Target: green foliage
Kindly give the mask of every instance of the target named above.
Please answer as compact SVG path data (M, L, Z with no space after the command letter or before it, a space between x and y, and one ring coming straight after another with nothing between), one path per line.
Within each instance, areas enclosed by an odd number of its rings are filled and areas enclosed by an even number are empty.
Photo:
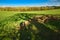
M28 26L28 28L26 27L24 28L24 30L18 30L18 29L16 29L16 27L20 27L20 23L26 20L31 19L33 17L37 15L42 15L38 13L38 14L37 13L32 13L31 14L30 13L28 14L28 13L17 13L17 14L14 14L10 16L5 17L6 15L4 16L4 18L2 18L2 20L0 21L0 40L51 40L55 38L58 38L56 36L59 35L60 32L59 32L59 29L60 29L59 25L60 26L60 20L58 21L57 20L54 20L54 21L48 21L47 23L42 24L37 22L35 22L35 21L31 22L31 24ZM56 16L59 16L60 19L60 15L56 15ZM43 14L42 14L43 15ZM44 15L45 15L45 14ZM2 16L1 17L2 17ZM5 18L5 19L4 19Z

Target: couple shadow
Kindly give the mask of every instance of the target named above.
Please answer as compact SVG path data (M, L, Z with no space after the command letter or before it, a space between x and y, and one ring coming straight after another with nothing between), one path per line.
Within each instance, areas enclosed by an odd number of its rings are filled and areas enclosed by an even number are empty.
M25 27L24 26L23 30L20 30L20 36L19 40L60 40L59 36L60 38L60 34L57 32L55 32L49 28L48 28L43 24L33 20L34 21L29 22L32 24L27 27L29 28ZM32 25L36 25L34 26L38 29L37 33L33 30L32 29Z

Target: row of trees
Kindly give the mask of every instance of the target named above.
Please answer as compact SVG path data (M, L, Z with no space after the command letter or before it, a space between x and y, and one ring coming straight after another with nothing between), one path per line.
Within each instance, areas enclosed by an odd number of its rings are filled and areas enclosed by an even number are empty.
M46 10L56 9L60 9L60 6L47 6L43 7L0 7L0 11L35 11Z

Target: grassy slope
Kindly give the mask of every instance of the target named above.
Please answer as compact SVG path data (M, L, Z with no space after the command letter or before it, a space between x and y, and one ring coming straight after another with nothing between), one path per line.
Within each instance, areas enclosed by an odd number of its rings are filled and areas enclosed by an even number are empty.
M5 19L6 17L13 16L13 15L18 13L19 12L7 11L0 11L0 21Z
M5 20L1 22L0 27L1 25L0 30L4 30L8 32L7 33L3 31L4 32L0 32L0 36L7 35L9 33L12 33L14 28L17 26L18 28L19 25L18 24L20 23L21 19L18 17L21 16L21 15L17 13L27 13L40 14L59 14L60 13L60 9L55 9L57 10L53 10L41 11L36 11L24 12L14 12L8 11L10 12L4 11L0 11L0 21L3 20ZM50 24L46 25L48 27L52 30L56 30L55 29L50 27L57 27L53 25L48 25ZM22 15L22 18L23 20L24 16L24 15ZM9 35L11 36L13 34ZM29 16L29 15L28 14L28 16ZM36 24L36 26L37 26L37 25ZM34 29L34 28L33 27L33 29ZM14 29L14 31L15 31L15 30Z
M60 14L60 9L53 9L55 10L50 10L38 11L31 11L21 12L24 13L28 13L39 14Z
M19 20L21 20L21 18L18 17L21 16L20 13L28 13L28 14L52 14L55 15L55 14L60 14L60 9L55 9L55 10L46 10L46 11L27 11L27 12L14 12L14 11L8 11L8 12L7 11L0 11L0 21L1 23L7 23L7 26L9 24L9 25L12 24L13 25L12 23L15 23L15 21L19 21L20 22ZM26 14L22 15L22 18L24 18L24 16ZM30 15L28 15L29 17ZM16 14L16 15L15 14ZM27 18L26 18L27 19ZM3 20L3 21L2 21ZM2 22L1 21L2 21Z
M0 11L0 21L4 19L9 16L11 16L18 13L25 13L36 14L60 14L60 9L54 9L56 10L52 10L40 11L32 11L20 12L8 11Z

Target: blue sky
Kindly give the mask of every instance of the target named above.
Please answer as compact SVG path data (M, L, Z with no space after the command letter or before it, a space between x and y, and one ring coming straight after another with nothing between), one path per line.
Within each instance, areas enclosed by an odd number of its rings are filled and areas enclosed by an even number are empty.
M56 6L60 5L60 0L0 0L0 6L53 6L51 5L55 6L56 4Z

